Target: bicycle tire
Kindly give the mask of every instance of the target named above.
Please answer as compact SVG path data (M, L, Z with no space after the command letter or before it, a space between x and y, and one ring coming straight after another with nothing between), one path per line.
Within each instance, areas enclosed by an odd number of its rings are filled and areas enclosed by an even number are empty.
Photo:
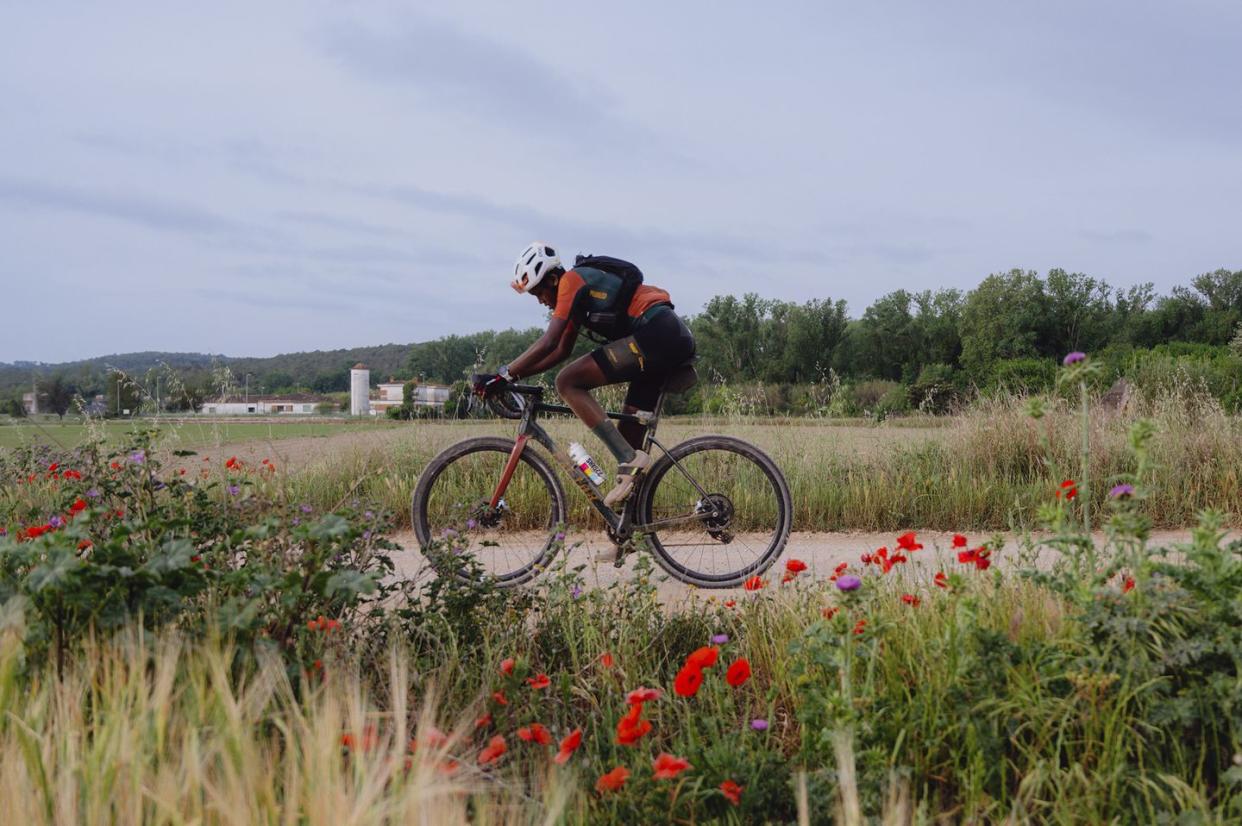
M515 442L498 437L479 437L465 440L447 448L431 460L420 475L411 498L411 519L413 528L421 548L425 549L437 538L430 522L428 506L437 482L451 465L473 454L492 452L501 454L499 466L503 467L513 448ZM553 468L546 458L528 443L522 453L519 468L524 465L533 471L537 479L546 487L551 503L551 510L545 527L547 532L545 541L529 562L503 574L486 577L501 587L513 587L525 583L546 569L555 553L556 534L559 526L564 526L566 518L565 492ZM468 576L464 569L458 569L453 573L459 580L470 582L479 581L476 577ZM491 495L491 490L478 490L478 496L485 498Z
M754 576L763 574L780 555L788 540L792 525L792 498L783 473L768 455L755 446L736 438L716 435L695 438L679 443L658 459L647 474L639 496L637 512L643 525L654 521L655 500L661 483L671 471L678 478L682 474L675 469L674 459L683 464L694 455L714 451L724 451L740 456L754 464L771 486L775 497L773 530L765 548L754 561L735 570L724 573L709 573L698 570L678 560L661 539L661 531L644 532L657 563L675 579L701 588L727 588L741 585ZM706 525L700 523L695 529L710 534ZM711 489L713 480L707 479L699 482Z

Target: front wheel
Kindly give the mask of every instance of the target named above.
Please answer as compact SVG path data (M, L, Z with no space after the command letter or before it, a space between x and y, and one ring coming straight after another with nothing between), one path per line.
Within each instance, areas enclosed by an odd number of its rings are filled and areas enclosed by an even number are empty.
M432 459L421 474L412 497L412 525L423 552L446 554L453 560L448 567L456 577L468 581L489 580L500 586L514 586L524 583L545 569L555 552L566 517L565 493L548 461L529 444L525 447L502 500L493 508L490 501L505 469L515 442L494 436L469 439L450 447ZM455 554L467 560L458 564Z
M704 588L736 587L767 570L780 555L788 539L792 522L792 501L785 478L779 468L764 452L742 440L721 436L705 436L681 442L659 458L648 473L638 503L635 534L645 534L658 563L678 580Z

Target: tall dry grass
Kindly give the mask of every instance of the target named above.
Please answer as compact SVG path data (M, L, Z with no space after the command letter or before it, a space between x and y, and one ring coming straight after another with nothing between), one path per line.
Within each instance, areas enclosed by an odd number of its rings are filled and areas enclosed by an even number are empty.
M906 419L862 428L813 419L776 420L743 416L664 420L659 437L668 445L712 431L742 438L766 450L784 470L793 495L796 531L933 529L988 530L1027 526L1035 508L1063 479L1077 476L1082 439L1078 414L1064 402L1051 399L1041 420L1030 417L1025 398L1005 397L984 400L952 419L922 419L923 428ZM1132 396L1119 410L1097 410L1091 421L1091 491L1083 490L1098 505L1104 501L1113 476L1133 470L1133 457L1127 449L1129 429L1142 418L1150 421L1157 431L1151 447L1155 469L1144 511L1155 527L1182 527L1192 524L1197 513L1210 507L1232 515L1233 524L1242 513L1242 419L1225 413L1213 397L1185 386L1153 397ZM419 472L438 451L464 438L481 435L514 435L511 422L415 422L403 438L386 440L383 447L333 455L294 474L288 481L290 495L325 506L359 494L376 500L408 522L409 497ZM607 454L577 422L558 418L545 424L559 443L580 440L601 460ZM587 503L568 485L571 523L597 525Z
M564 808L568 789L563 776L544 777L536 791L486 778L475 766L450 762L464 728L435 718L436 698L423 681L418 694L403 659L392 656L379 698L351 673L330 674L319 689L298 697L280 661L265 657L256 670L240 675L231 668L236 652L224 643L187 644L174 633L153 637L134 630L105 641L88 641L61 680L51 668L20 676L22 647L14 625L0 635L0 806L7 824L324 824L553 823ZM443 745L428 745L425 734L433 725L452 733ZM407 746L422 733L423 744L413 752ZM353 749L342 744L342 732L351 733Z

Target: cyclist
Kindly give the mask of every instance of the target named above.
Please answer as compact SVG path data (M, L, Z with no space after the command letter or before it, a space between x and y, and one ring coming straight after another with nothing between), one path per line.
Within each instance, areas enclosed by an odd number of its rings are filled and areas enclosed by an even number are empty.
M604 498L610 508L624 501L632 491L637 477L650 463L650 456L642 448L645 426L626 421L618 428L589 393L594 388L629 381L624 408L625 413L652 412L668 374L692 359L696 351L692 334L678 315L666 290L643 284L627 289L625 276L589 265L590 259L566 271L554 248L543 242L533 242L518 256L512 288L519 293L529 293L552 311L547 331L523 353L493 375L481 377L473 389L483 395L501 391L508 382L544 372L568 358L583 327L604 338L606 343L567 365L556 377L556 390L583 423L594 432L619 462L617 485ZM629 293L628 306L619 306Z

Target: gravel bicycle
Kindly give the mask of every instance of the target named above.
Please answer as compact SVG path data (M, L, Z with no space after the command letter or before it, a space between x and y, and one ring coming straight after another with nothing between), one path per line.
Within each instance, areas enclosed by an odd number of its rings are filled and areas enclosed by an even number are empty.
M505 587L525 583L547 568L563 542L569 510L565 490L548 457L531 443L538 443L565 472L603 520L608 538L627 552L647 547L662 568L679 581L705 588L734 587L767 570L783 550L791 529L792 501L783 473L765 452L740 439L719 435L701 436L667 447L657 439L657 426L666 393L690 389L698 380L692 364L670 374L653 413L607 413L610 419L645 424L644 450L658 457L639 479L635 489L617 512L605 505L600 489L538 423L539 414L571 414L571 408L543 402L543 387L515 384L487 402L499 416L520 421L516 438L482 437L467 439L444 450L424 468L412 496L412 523L420 546L426 549L435 541L452 536L455 548L469 554L475 564L458 568L454 575L467 579L486 577Z

